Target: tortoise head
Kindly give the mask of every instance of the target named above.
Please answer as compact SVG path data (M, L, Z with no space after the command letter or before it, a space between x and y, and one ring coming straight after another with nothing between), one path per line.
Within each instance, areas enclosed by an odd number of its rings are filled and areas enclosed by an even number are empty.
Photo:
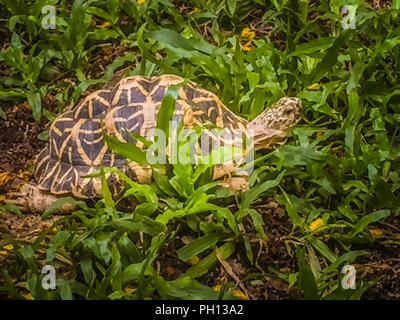
M284 143L287 135L287 131L297 123L301 118L300 111L302 106L301 99L294 97L285 97L282 98L266 110L264 111L254 119L247 125L247 129L253 134L255 149L269 148L274 145Z

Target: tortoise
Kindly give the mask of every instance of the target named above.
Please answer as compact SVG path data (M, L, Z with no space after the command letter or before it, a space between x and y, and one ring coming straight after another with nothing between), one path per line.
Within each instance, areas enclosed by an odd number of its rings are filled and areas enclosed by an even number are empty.
M156 125L158 112L169 86L182 84L185 80L179 76L166 74L159 76L131 76L124 78L111 88L95 91L82 100L74 109L64 112L55 119L49 130L49 142L36 158L36 168L33 182L25 183L19 192L12 193L13 203L19 206L22 211L42 212L61 195L71 195L76 198L85 198L90 199L101 197L101 182L99 178L84 178L84 176L104 166L114 166L140 183L149 183L152 174L150 168L128 160L110 150L105 142L103 132L125 142L131 142L143 149L143 144L138 140L133 139L129 133L135 133L145 137L151 135ZM175 120L183 119L183 125L188 128L208 122L218 127L239 130L254 139L255 149L269 148L285 142L288 130L300 120L301 99L294 97L284 97L263 112L250 122L238 116L228 109L215 94L202 88L194 82L187 82L179 87L173 116ZM235 170L235 166L222 164L215 167L213 179L229 175ZM117 176L109 175L106 180L110 188L117 190L122 188Z

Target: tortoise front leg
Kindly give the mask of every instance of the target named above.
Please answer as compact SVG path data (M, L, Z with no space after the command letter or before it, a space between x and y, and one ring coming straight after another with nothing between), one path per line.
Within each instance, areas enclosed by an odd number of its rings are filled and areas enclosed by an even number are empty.
M214 172L213 181L223 177L225 178L219 184L224 187L229 189L234 192L237 191L246 192L249 188L249 175L245 175L237 176L232 177L232 173L239 167L231 161L223 164L219 164L214 167Z
M237 191L244 192L248 190L249 188L249 176L237 176L233 177L229 175L229 176L224 179L224 180L220 182L220 185L224 187L229 189L234 192Z
M30 183L24 183L19 192L9 192L5 201L7 203L11 203L17 206L22 212L27 213L42 213L55 201L59 199L57 196L49 193L40 189L36 184ZM56 209L55 213L60 214L66 214L70 213L76 209L75 205L67 203Z

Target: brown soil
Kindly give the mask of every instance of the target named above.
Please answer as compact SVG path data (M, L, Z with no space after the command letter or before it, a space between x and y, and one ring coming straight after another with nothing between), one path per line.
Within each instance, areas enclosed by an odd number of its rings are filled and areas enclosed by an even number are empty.
M357 274L369 281L379 277L380 281L363 296L363 299L400 299L400 221L400 217L396 215L392 215L380 223L374 224L374 228L382 231L381 239L369 250L371 254L358 258L355 267L357 271Z
M36 124L32 117L32 112L27 103L21 103L13 105L2 102L1 106L7 117L6 120L0 119L0 173L3 172L15 173L26 168L27 161L34 159L40 149L45 145L44 141L39 140L37 136L40 132L44 130L44 127Z
M23 215L19 217L15 214L2 211L0 211L0 230L1 234L5 237L11 237L15 240L20 241L27 241L31 242L36 240L37 236L46 229L54 222L57 220L57 217L53 217L49 219L42 220L40 215L30 214Z
M367 0L365 1L373 7L373 8L377 10L377 9L386 8L390 7L392 2L391 0Z

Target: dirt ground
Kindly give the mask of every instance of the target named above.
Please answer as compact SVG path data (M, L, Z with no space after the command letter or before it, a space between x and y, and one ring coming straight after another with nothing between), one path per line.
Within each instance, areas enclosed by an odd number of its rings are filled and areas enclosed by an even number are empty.
M32 160L40 149L44 147L45 143L37 138L38 134L44 129L43 126L38 126L34 121L32 117L32 112L27 103L21 103L13 105L9 103L1 102L7 117L6 120L0 119L0 172L4 172L15 173L26 168L26 164L28 160ZM0 186L0 192L2 190Z

